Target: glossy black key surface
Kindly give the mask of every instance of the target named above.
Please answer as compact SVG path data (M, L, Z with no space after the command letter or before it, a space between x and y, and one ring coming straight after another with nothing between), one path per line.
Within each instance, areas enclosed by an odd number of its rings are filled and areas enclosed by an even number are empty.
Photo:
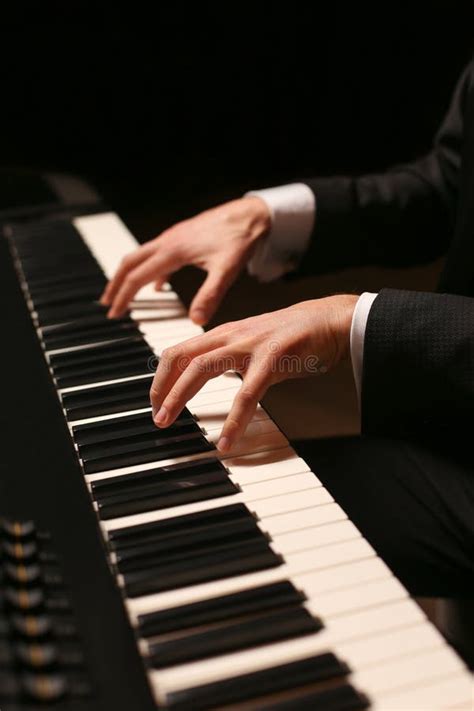
M94 301L81 301L61 307L48 307L37 309L37 316L38 322L41 328L56 324L63 323L77 317L88 315L97 315L105 313L105 307Z
M93 496L118 492L137 486L141 487L151 481L157 480L162 481L178 481L182 478L195 477L201 474L208 474L216 471L228 475L228 470L219 459L213 457L163 466L126 475L120 475L96 480L91 483L91 487ZM186 408L183 412L188 412Z
M129 355L121 359L114 360L110 362L104 361L88 366L79 366L68 369L64 369L59 373L54 372L54 376L57 383L62 383L57 387L66 387L65 383L88 384L95 382L102 382L119 378L129 374L143 375L150 371L148 366L150 357L147 351Z
M162 540L158 538L121 549L115 552L115 559L118 565L147 556L160 556L164 554L177 554L183 557L193 555L197 551L210 544L219 544L228 540L239 542L262 536L262 533L255 519L250 516L228 523L221 523L195 531L192 537L186 533L167 536Z
M53 369L56 376L60 377L80 373L99 368L103 365L111 365L139 357L143 357L148 360L153 356L152 351L145 342L138 340L126 347L117 348L111 352L104 351L93 354L89 353L81 354L81 350L71 352L70 354L76 356L70 359L70 362L61 365L55 364ZM88 348L83 350L91 351Z
M211 683L170 693L167 697L167 707L176 711L186 711L191 708L195 711L201 711L208 708L228 705L288 690L315 684L324 680L347 675L350 671L346 664L342 662L332 653L326 653L304 659Z
M181 515L158 521L113 529L108 532L110 546L115 550L119 550L125 547L134 545L159 537L163 540L168 536L173 536L179 533L184 535L187 531L191 537L196 530L220 523L234 521L252 516L248 508L243 504L232 504L224 506L190 514Z
M175 427L179 427L196 424L189 411L185 408L178 416L175 421L170 427L160 430L155 425L149 412L145 413L138 413L75 426L72 428L74 439L78 445L92 444L130 437L140 434L151 432L165 433L172 430ZM195 432L195 427L190 429Z
M165 446L169 440L174 441L176 437L187 438L201 435L200 430L193 418L178 420L166 428L158 429L148 413L140 414L141 419L130 423L120 423L116 427L93 429L86 431L74 433L74 437L78 446L80 455L84 458L91 457L95 458L105 456L111 456L136 452L151 445L156 447ZM112 423L114 419L109 419L106 423Z
M89 388L76 392L67 393L61 396L64 408L69 411L75 408L100 405L102 403L114 403L117 401L145 395L149 396L152 379L143 378Z
M148 366L148 358L141 357L121 363L116 363L113 368L109 366L103 369L99 369L90 373L74 375L67 375L55 377L56 384L58 389L103 382L112 381L121 378L140 376L144 375L149 371Z
M96 452L92 455L88 453L84 454L82 458L85 473L96 473L113 469L183 456L189 456L203 452L212 451L216 446L211 443L199 432L161 439L158 435L140 438L135 438L134 442L123 446L122 451L108 454Z
M134 323L131 318L127 317L112 320L107 318L103 312L99 314L85 315L59 324L48 326L42 329L42 335L45 340L52 334L61 334L76 333L95 328L102 328L103 326Z
M92 301L97 300L101 294L101 287L94 284L91 287L86 284L81 286L57 289L46 290L32 299L34 307L38 309L47 306L56 306L64 304L70 304L79 301L91 300Z
M135 597L167 590L179 588L254 571L273 568L283 564L283 558L272 551L263 538L261 542L246 543L226 551L205 556L197 556L193 559L150 569L139 575L134 573L124 578L126 594L130 597Z
M107 283L105 277L100 271L97 264L80 269L75 268L74 272L66 275L41 275L28 281L28 290L33 294L48 290L59 289L66 289L72 285L76 286L85 284L89 285L92 284L100 288Z
M349 684L344 684L333 688L298 696L292 699L275 703L265 704L259 705L259 711L360 711L370 707L369 699Z
M139 333L138 328L134 322L128 321L115 323L107 320L100 326L90 327L78 329L73 332L63 333L53 333L43 335L43 340L47 350L51 350L88 344L110 340L114 340L134 332Z
M98 344L82 347L81 349L64 353L53 354L48 357L51 365L54 369L82 363L92 361L97 357L119 354L128 350L135 348L138 344L142 345L145 341L141 333L130 336L125 333L124 337L111 343Z
M131 499L125 497L120 501L107 500L98 503L98 511L101 519L109 519L154 510L158 510L200 501L204 501L239 494L240 490L234 483L229 480L213 482L200 482L196 485L186 486L177 492L177 490L156 494L151 490L138 497Z
M247 621L224 625L208 631L184 636L174 639L157 642L150 644L149 653L149 663L156 669L237 651L318 632L323 626L320 620L313 617L303 606L295 606L271 613L256 615Z
M241 525L230 532L216 531L216 536L207 539L193 540L186 545L181 541L176 541L175 547L171 548L161 545L159 553L151 544L133 549L128 549L116 555L116 563L119 570L124 575L135 571L139 573L136 579L144 577L140 572L181 561L188 561L200 557L213 555L217 557L222 552L227 555L234 549L240 548L243 544L254 543L257 548L264 548L267 541L266 537L255 523L249 521L248 525Z
M222 596L138 616L139 633L142 637L147 638L185 629L222 621L227 621L241 616L268 610L273 610L301 603L305 600L305 596L289 581L285 580L261 586Z

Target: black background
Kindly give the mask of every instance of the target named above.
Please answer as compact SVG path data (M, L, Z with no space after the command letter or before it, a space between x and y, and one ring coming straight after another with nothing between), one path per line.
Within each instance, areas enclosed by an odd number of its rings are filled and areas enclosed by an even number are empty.
M447 105L455 80L471 54L474 3L449 2L373 3L307 3L251 4L127 3L122 9L109 2L21 3L3 14L0 30L0 75L1 97L0 164L75 171L89 177L116 208L156 212L158 224L170 214L179 217L247 189L314 174L377 169L420 153L427 147Z

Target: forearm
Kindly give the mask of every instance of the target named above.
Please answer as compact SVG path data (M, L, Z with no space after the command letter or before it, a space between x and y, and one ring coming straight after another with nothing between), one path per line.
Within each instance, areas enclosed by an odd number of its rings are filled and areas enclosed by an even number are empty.
M453 434L471 429L474 421L474 299L452 295L392 290L383 290L374 301L370 310L365 334L361 402L363 432L367 434L399 434L405 436L437 436L441 432Z

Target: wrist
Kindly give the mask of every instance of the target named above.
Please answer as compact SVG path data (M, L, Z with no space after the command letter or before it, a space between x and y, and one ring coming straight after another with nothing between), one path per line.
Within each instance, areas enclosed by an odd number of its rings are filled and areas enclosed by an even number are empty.
M272 217L270 209L264 200L257 196L250 195L241 198L241 203L244 209L246 217L248 221L248 233L251 241L254 242L269 232L272 222Z
M331 297L330 298L334 306L332 317L332 329L336 345L337 354L336 355L336 363L349 357L350 353L350 335L353 316L355 308L360 295L348 294L342 294Z

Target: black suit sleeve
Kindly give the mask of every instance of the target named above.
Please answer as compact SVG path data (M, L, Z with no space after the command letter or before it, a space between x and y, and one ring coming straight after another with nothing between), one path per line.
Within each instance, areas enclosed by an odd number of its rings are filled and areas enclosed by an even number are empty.
M380 292L370 310L365 335L362 386L362 429L364 434L434 437L472 433L474 421L474 298L453 295L393 290L387 289Z
M462 75L455 90L449 110L435 139L433 148L429 154L410 164L397 166L382 174L371 174L358 177L341 177L319 178L305 181L315 194L317 206L315 228L308 251L297 273L301 275L318 273L344 267L370 264L390 266L404 266L431 261L445 252L451 235L458 189L463 123L467 95L473 75L474 62L471 62Z

